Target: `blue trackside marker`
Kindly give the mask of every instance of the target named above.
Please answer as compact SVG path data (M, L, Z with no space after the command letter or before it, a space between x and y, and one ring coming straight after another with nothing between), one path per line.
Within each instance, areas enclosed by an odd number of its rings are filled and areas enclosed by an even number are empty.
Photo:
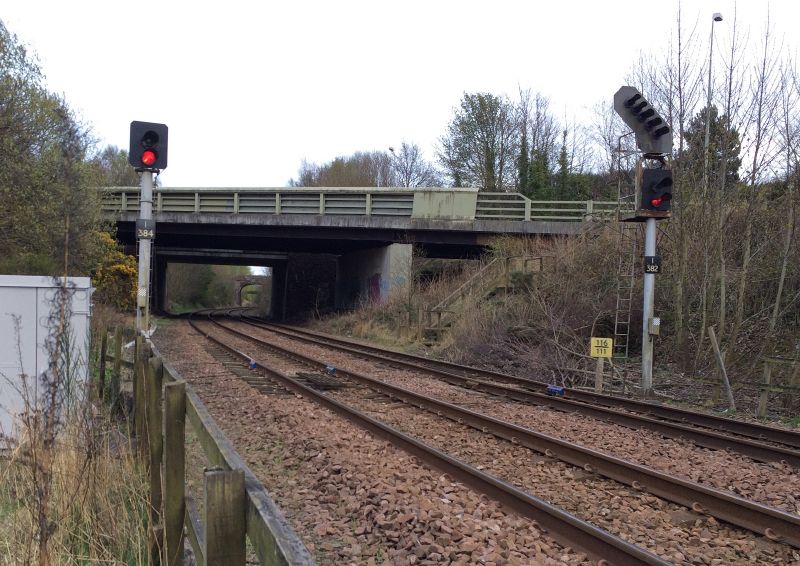
M326 366L325 371L328 375L335 375L336 373L336 367L332 366Z
M251 359L250 358L249 365L249 369L253 370L257 369L257 365L255 360Z
M550 385L546 387L546 393L547 395L564 397L564 388L559 386Z

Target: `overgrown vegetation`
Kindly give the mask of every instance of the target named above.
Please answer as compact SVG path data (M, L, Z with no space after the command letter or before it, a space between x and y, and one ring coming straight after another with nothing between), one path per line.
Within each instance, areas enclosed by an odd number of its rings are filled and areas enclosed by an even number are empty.
M15 390L21 403L12 435L5 438L6 451L0 457L0 528L4 564L81 564L97 561L134 564L146 563L150 533L147 486L143 472L136 463L126 435L127 425L116 422L116 416L107 410L91 385L97 377L97 366L85 358L84 339L71 326L71 309L73 290L66 279L59 279L52 298L46 326L49 332L44 344L47 360L46 368L39 375L29 375L20 368L19 373L5 372L0 376L6 383L5 391ZM22 320L17 320L17 342L22 363ZM94 324L104 323L105 316L97 316ZM97 335L100 330L97 326L91 334Z
M147 563L148 533L148 487L125 433L106 412L93 418L90 430L82 423L73 420L65 424L64 432L46 453L47 460L50 494L45 515L38 514L36 505L41 479L34 471L30 455L31 445L26 443L5 459L0 459L0 553L3 557L2 564L70 564L105 563L138 565ZM42 518L48 531L46 550L39 543Z
M414 284L396 289L385 304L366 302L352 312L323 319L318 324L321 330L368 339L412 351L425 352L458 362L502 370L560 384L592 385L594 360L587 355L590 336L613 336L617 293L618 225L600 224L580 238L530 239L503 238L495 241L489 255L480 262L453 263L441 262L449 267L432 275L424 260L416 263ZM741 328L741 338L727 359L729 374L737 391L759 379L761 354L792 351L800 334L798 305L789 302L774 331L769 333L771 309L777 289L778 277L759 278L745 296L748 315ZM715 381L716 363L708 343L691 342L690 367L682 373L673 309L676 272L666 271L657 281L657 313L664 323L656 348L656 389L674 385L674 378L706 395L708 388L697 389L698 379ZM508 293L492 284L470 295L458 307L458 315L444 332L425 331L432 326L428 311L493 259L519 255L542 257L542 272L509 274L513 287ZM766 255L757 259L766 274L780 266L780 240L767 244L784 227L767 216L756 223L758 238ZM631 362L626 391L636 386L641 333L641 287L634 292L631 326ZM701 311L695 311L685 321L698 339L703 320ZM660 243L668 263L676 249L668 231ZM622 367L618 363L610 385L620 392ZM702 287L689 285L689 300L699 304ZM795 266L787 288L800 289L800 274ZM702 255L690 270L693 278L702 276ZM745 206L731 213L744 222ZM700 397L688 395L691 401L705 401Z
M663 258L664 272L657 277L656 312L663 322L656 352L657 365L691 385L701 378L715 379L716 365L709 336L712 325L735 385L760 381L763 356L797 359L800 355L800 246L798 242L800 115L800 77L794 59L784 55L770 25L752 35L742 31L735 16L726 25L712 83L708 84L707 47L677 13L675 31L659 53L644 53L624 82L637 87L672 126L674 141L671 163L674 181L672 219L660 222L658 252ZM486 190L519 190L534 198L585 198L617 194L633 196L637 153L627 130L608 103L597 106L595 123L567 124L556 120L545 97L522 90L518 100L490 93L465 93L440 143L439 163L452 185L471 184ZM436 345L449 357L484 362L491 358L501 367L514 359L525 367L572 367L584 356L590 332L611 334L615 311L617 260L631 249L629 243L619 250L613 230L594 230L577 241L527 241L516 244L518 249L553 256L551 267L533 277L533 284L501 301L490 298L464 308L444 344ZM358 333L371 330L391 337L398 306L394 300L387 307L366 306L363 314L370 322L358 322L359 314L343 319L343 329ZM403 316L414 320L437 299L425 290L398 293L414 299ZM640 295L634 297L631 352L638 352L642 316ZM641 245L635 282L641 282Z
M101 302L120 309L129 309L135 296L135 261L120 252L110 227L101 222L97 185L130 183L135 173L125 166L126 154L111 146L98 153L89 128L78 119L64 99L48 90L36 60L0 21L0 204L4 212L0 219L0 273L59 276L49 315L40 312L37 320L16 320L18 349L22 347L21 325L43 325L49 332L45 345L47 367L37 375L27 375L21 366L16 372L6 365L0 378L19 394L23 404L14 438L2 439L10 445L0 454L0 563L27 564L146 563L149 532L146 488L143 475L134 463L124 429L92 394L87 376L87 361L77 346L85 339L70 328L70 290L67 276L91 275L97 290L95 312L102 311ZM2 336L11 343L16 337Z
M136 176L130 167L120 167L127 160L126 154L111 146L97 153L90 129L79 121L64 99L48 90L35 59L0 21L0 159L0 206L4 212L0 218L0 229L4 236L0 242L0 273L54 275L67 272L71 275L93 275L100 291L97 299L107 299L120 307L129 305L128 295L135 292L129 269L134 260L119 253L110 234L111 226L105 225L100 218L99 195L94 187L104 184L130 184ZM118 283L123 288L118 292L110 287Z

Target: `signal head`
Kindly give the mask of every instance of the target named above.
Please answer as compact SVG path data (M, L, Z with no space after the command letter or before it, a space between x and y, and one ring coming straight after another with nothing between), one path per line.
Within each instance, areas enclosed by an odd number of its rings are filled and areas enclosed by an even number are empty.
M669 212L671 208L673 182L672 175L672 171L667 169L644 169L642 172L640 197L640 210L648 211Z
M158 171L167 167L168 127L164 124L133 121L130 128L129 164L140 170Z
M636 88L628 86L622 86L614 96L614 109L628 126L633 130L636 136L637 145L644 154L655 155L672 153L672 136L668 135L671 131L663 119Z

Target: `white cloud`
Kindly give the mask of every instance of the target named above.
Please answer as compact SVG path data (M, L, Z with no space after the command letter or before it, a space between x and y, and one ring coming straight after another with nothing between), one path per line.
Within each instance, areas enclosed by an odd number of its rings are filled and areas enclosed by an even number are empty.
M548 94L558 115L578 116L598 101L611 98L641 51L662 51L667 45L678 7L677 0L654 3L609 2L427 1L184 2L127 3L100 1L69 2L27 0L5 4L2 17L8 28L37 52L51 89L62 93L104 142L126 148L130 120L165 122L170 128L169 168L161 175L166 186L283 186L296 172L302 158L320 162L361 150L385 149L404 140L420 144L432 159L432 148L464 92L484 91L514 95L518 85ZM705 43L713 12L722 11L727 19L716 28L722 42L733 13L734 0L683 2L684 22ZM796 23L800 4L793 0L771 1L770 8L778 36ZM757 37L765 22L766 2L739 2L739 22Z

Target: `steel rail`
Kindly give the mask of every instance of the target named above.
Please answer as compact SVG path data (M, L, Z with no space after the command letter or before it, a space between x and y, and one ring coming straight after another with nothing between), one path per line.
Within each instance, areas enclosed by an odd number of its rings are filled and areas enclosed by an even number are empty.
M419 371L433 373L451 384L511 398L518 401L547 406L559 410L578 413L632 428L646 428L669 438L689 440L699 445L714 449L728 449L762 462L785 462L800 468L800 450L778 446L747 438L727 435L717 429L699 428L671 420L661 420L636 412L631 413L615 410L606 403L594 404L569 398L577 391L568 389L565 397L550 396L528 389L521 389L435 368L429 366L438 364L461 367L436 360L427 359L359 344L354 348L348 345L325 342L338 340L324 336L321 342L310 335L302 336L306 332L293 329L287 331L281 326L256 322L244 317L242 321L284 335L334 348L357 355L378 359ZM543 385L536 382L492 372L484 372L499 380L516 380L526 383L529 388L532 384ZM392 357L396 355L413 357L414 361ZM606 399L619 399L614 397L594 395ZM361 351L361 347L381 352ZM790 431L781 431L790 435L795 434ZM768 427L762 427L771 430L781 430ZM639 403L635 401L621 400L626 402ZM730 422L736 422L729 419L721 419ZM646 403L640 403L647 406L653 406Z
M640 565L669 565L670 563L653 554L540 499L533 496L496 477L481 471L371 417L308 387L289 376L254 360L257 366L291 390L314 401L377 436L386 439L398 447L478 491L487 495L533 521L544 531L563 544L578 549L599 560L598 564ZM229 352L248 362L254 357L237 350L199 328L192 319L189 323L207 339Z
M661 405L649 402L569 388L565 388L565 394L572 398L589 403L622 408L631 411L684 423L748 437L757 440L765 440L800 449L800 433L766 425L741 421L680 408ZM390 357L395 356L404 360L437 367L444 370L493 379L515 384L523 387L544 386L549 384L537 380L515 376L499 372L432 359L369 345L359 342L287 325L278 325L270 322L269 326L309 336ZM264 325L263 321L250 317L244 317L247 321Z
M467 425L560 460L689 508L700 514L706 514L762 535L774 541L781 541L800 548L800 517L732 494L664 473L593 450L434 398L337 366L337 373L389 396ZM328 364L288 348L272 344L220 323L212 321L227 331L286 357L324 371Z

